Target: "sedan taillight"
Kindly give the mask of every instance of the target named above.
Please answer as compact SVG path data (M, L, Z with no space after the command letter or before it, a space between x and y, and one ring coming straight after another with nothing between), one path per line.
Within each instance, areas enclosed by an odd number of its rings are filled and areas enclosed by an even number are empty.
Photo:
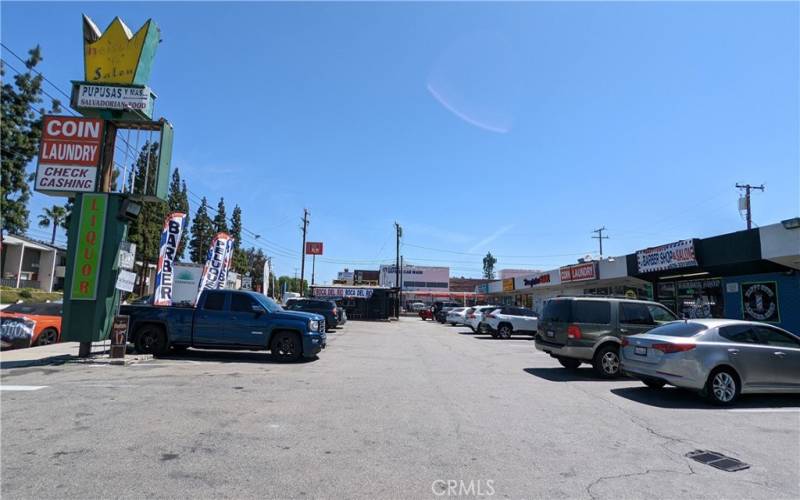
M658 343L651 345L651 348L661 351L666 354L681 352L685 352L694 349L696 346L696 344L686 344L664 343Z
M627 337L622 337L621 343L623 348L629 345L630 343Z

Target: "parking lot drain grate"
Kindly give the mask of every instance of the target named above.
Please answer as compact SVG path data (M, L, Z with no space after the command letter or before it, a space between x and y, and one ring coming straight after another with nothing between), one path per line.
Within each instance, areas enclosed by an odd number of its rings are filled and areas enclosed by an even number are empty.
M714 451L704 450L695 450L688 453L685 456L701 463L729 472L733 472L747 469L751 466L739 460Z

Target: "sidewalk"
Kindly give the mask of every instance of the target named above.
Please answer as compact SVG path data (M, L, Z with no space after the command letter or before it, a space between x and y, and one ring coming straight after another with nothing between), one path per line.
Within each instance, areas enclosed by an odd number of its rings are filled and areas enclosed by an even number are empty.
M0 369L17 368L23 367L56 363L61 363L78 358L79 342L65 342L43 346L20 349L9 350L0 352ZM101 342L97 342L92 344L92 354L96 354L105 352L107 344L105 345Z

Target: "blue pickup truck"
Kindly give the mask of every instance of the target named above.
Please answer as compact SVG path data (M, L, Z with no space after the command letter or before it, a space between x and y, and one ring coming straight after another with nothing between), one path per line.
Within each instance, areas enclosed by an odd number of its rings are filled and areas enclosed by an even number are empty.
M270 350L275 359L285 362L298 361L301 357L312 358L326 346L325 320L323 316L311 313L286 311L271 299L255 292L227 290L204 290L195 307L160 307L149 305L123 305L119 313L130 316L129 341L135 345L137 352L158 356L167 353L169 349L178 350L189 348L240 350Z

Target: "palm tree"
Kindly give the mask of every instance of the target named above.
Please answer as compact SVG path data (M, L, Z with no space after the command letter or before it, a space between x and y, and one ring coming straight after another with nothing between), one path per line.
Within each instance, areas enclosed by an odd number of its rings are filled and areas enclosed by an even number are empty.
M67 212L66 207L55 205L50 208L43 208L43 214L39 214L39 221L38 225L41 227L49 227L52 219L52 228L53 226L51 241L52 246L55 242L56 234L58 226L62 226L67 216Z

